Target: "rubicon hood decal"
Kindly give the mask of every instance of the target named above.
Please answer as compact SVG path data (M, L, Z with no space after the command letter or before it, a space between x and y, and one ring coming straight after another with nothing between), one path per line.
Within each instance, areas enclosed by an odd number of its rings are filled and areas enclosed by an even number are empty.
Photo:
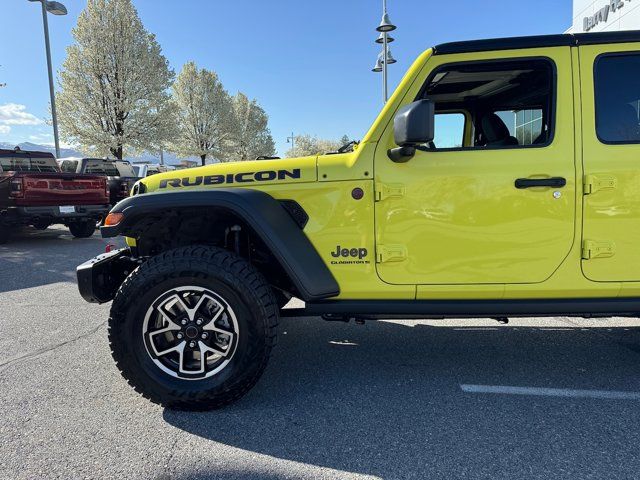
M288 178L297 179L301 179L301 170L297 168L289 170L284 169L274 170L264 170L253 172L247 172L223 174L205 175L190 177L162 179L159 185L159 189L170 187L178 188L181 187L191 187L203 185L231 184L236 183L248 183L279 180L284 180Z

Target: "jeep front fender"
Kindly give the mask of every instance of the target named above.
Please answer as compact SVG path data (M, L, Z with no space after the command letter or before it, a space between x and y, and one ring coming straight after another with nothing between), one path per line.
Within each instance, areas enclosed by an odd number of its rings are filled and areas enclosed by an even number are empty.
M314 301L339 295L339 287L335 279L307 237L291 216L278 201L263 191L240 188L218 188L209 190L193 190L143 194L130 197L120 202L112 209L110 213L122 213L122 219L115 225L101 227L102 237L112 237L120 235L135 237L136 225L150 215L173 209L185 209L203 207L219 208L234 214L254 230L271 252L295 285L304 301Z

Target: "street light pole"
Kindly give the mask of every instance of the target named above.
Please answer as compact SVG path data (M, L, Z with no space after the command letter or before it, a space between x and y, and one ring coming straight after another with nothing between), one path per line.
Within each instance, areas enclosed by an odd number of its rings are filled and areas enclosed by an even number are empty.
M387 59L387 49L388 43L387 34L386 31L383 35L383 94L383 100L385 104L388 99L388 82L387 78L388 72L387 68L388 64Z
M54 88L51 57L49 35L48 26L47 11L45 1L41 1L42 13L44 29L47 63L48 70L50 97L54 138L56 158L60 158L60 151L58 130Z
M382 72L383 90L383 102L386 103L388 99L388 65L397 61L391 56L388 45L388 44L394 40L387 34L396 29L396 26L390 22L387 10L387 4L386 0L383 0L383 13L381 23L376 29L381 34L375 42L382 45L383 51L379 56L375 66L372 70L374 72Z
M63 4L54 1L42 0L28 0L31 1L38 1L41 3L43 22L48 73L49 82L50 98L54 136L55 149L57 158L60 158L60 152L58 128L55 101L54 82L53 77L51 56L48 23L47 13L50 12L56 15L66 15L67 11Z
M291 143L291 150L294 150L295 146L295 137L293 132L292 132L290 137L287 137L287 143Z
M383 102L386 103L388 99L388 85L387 76L388 72L387 68L388 64L387 62L388 42L387 32L383 32L383 94ZM383 17L387 12L387 5L386 0L383 0Z

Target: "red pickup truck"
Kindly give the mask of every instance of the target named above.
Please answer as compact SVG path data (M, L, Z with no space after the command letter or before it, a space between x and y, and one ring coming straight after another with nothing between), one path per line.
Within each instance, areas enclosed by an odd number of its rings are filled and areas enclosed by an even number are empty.
M0 243L7 241L13 230L23 225L31 225L38 229L45 229L52 224L65 224L75 237L85 238L94 234L96 223L110 210L109 189L106 177L97 175L62 173L53 154L42 152L24 151L17 148L13 150L0 150Z

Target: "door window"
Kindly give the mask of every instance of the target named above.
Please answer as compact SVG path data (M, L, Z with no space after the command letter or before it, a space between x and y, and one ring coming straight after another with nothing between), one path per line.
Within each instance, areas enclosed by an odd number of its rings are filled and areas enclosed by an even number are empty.
M548 145L553 137L554 97L554 67L549 59L533 59L528 61L514 60L475 62L445 65L434 72L426 83L418 98L426 98L435 102L436 116L436 139L430 148L441 149L453 148L490 149L527 147ZM443 113L453 110L467 112L472 123L471 128L473 133L466 143L458 144L464 136L464 115L457 113L457 120L449 117L456 114Z
M626 54L622 55L609 55L603 56L596 60L595 71L596 133L601 142L614 144L635 143L640 143L640 123L639 119L640 103L640 54Z
M505 124L509 130L510 135L516 138L520 146L525 146L534 145L541 142L544 143L542 135L543 133L543 109L521 109L517 110L499 111L495 112Z
M433 143L438 148L461 148L463 145L465 126L465 117L463 113L440 113L435 115L435 134Z

